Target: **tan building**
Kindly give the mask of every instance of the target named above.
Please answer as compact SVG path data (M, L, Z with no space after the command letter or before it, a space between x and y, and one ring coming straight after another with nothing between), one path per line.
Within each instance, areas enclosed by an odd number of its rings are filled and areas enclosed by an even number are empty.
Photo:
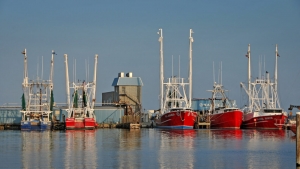
M142 98L142 88L143 84L141 78L139 77L134 77L132 76L132 72L127 73L124 77L124 72L120 72L117 78L115 78L112 84L113 87L114 85L114 91L103 93L102 94L102 101L103 105L122 106L125 110L125 115L136 114L140 114L142 109L142 104L141 106Z

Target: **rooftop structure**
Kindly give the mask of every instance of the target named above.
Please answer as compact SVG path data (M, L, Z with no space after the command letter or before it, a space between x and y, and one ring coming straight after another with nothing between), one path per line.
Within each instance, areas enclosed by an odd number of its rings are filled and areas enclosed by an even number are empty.
M103 93L102 94L102 102L106 105L117 105L121 106L125 108L125 114L138 114L141 112L142 90L143 83L140 77L133 77L133 76L132 72L126 73L126 76L124 76L124 72L120 72L117 78L115 78L112 84L113 88L114 86L114 91Z

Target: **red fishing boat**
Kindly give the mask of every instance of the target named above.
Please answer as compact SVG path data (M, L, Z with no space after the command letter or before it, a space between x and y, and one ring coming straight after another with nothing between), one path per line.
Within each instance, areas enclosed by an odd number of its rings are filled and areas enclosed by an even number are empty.
M242 126L244 128L250 128L273 129L282 129L285 123L287 118L287 114L280 106L277 90L277 59L279 55L276 44L275 57L276 57L275 64L275 73L274 80L271 80L268 72L266 72L265 76L261 76L256 78L254 82L251 82L251 72L250 67L251 69L250 54L250 43L248 46L248 51L246 56L248 59L248 90L242 82L241 84L248 96L249 105L244 108L244 114Z
M282 129L285 124L287 116L286 117L285 111L284 113L282 109L263 109L263 107L260 111L248 112L245 113L243 122L242 127L245 128L252 128L271 129Z
M65 125L67 130L74 129L93 129L97 128L96 117L94 113L95 96L96 88L96 79L97 61L98 55L95 55L94 79L92 83L90 82L86 83L85 81L76 83L73 82L71 87L69 86L68 65L68 61L67 56L65 53L66 79L67 100L67 104L68 108L66 110L68 114L68 115L65 121ZM70 100L70 88L73 89L72 100Z
M175 109L170 109L170 111L162 115L156 120L156 124L158 128L180 129L193 129L194 126L197 118L197 113L190 110L191 109L173 108Z
M215 109L213 112L215 113L210 114L210 124L211 128L227 128L240 129L242 123L243 113L240 109L236 108L222 108L220 109Z
M213 88L213 90L208 90L212 92L211 107L210 114L209 112L210 124L211 128L229 128L238 129L240 128L242 123L243 113L241 110L236 107L235 100L229 100L225 94L225 90L223 89L223 85L219 84L218 85L215 81Z
M163 45L162 40L163 40L162 33L162 29L160 29L160 36L159 41L161 45L160 48L160 64L161 62L160 69L160 97L161 95L160 102L160 110L156 117L155 123L158 128L179 129L193 129L197 118L197 113L191 110L191 106L192 80L192 44L193 40L192 35L192 31L190 28L190 62L189 81L188 83L184 82L184 78L177 77L173 76L167 80L169 81L164 84L163 75L163 48L162 50ZM184 86L189 86L189 99L187 98Z

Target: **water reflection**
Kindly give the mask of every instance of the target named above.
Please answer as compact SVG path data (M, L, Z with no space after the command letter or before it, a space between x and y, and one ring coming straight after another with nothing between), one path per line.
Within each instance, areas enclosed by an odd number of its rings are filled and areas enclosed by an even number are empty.
M255 168L255 167L259 166L259 168L281 168L280 163L280 159L282 158L280 154L280 151L282 147L282 142L285 138L286 132L285 130L246 130L245 132L246 138L248 138L245 145L247 152L245 153L247 161L247 165L251 168ZM260 155L263 151L264 155Z
M118 152L117 159L115 162L117 164L118 168L141 168L141 159L142 155L139 150L141 149L141 130L121 130L120 136L119 149L116 151Z
M252 139L257 140L261 140L259 139L266 140L272 141L279 140L280 140L284 139L286 135L286 131L284 130L256 130L252 129L254 130L246 130L244 131L245 135L246 136Z
M194 168L195 158L194 152L195 150L195 146L194 144L197 133L196 130L160 130L159 132L161 133L160 138L161 136L160 141L161 141L160 146L157 150L158 152L158 157L157 155L158 160L159 168Z
M172 130L150 129L131 130L121 129L97 129L99 130L79 131L53 131L37 132L1 131L0 135L2 143L0 146L0 168L231 168L295 168L295 139L293 134L292 136L285 130L220 130L216 129L194 130Z
M203 147L203 153L207 153L207 157L204 157L204 162L208 161L208 168L244 168L247 166L246 168L282 168L282 154L279 152L284 151L284 147L282 146L286 140L286 130L232 130L212 129L209 133L209 139L207 143L207 148Z
M66 130L66 143L64 161L64 167L67 168L97 168L97 151L95 135L96 135L96 131L94 130Z
M52 156L50 152L51 146L51 138L50 140L51 132L49 131L42 132L38 131L23 131L25 132L21 132L22 142L22 168L43 168L46 166L51 166L52 164Z
M243 131L239 129L235 129L231 130L232 129L213 129L215 130L211 130L211 139L235 139L240 140L242 139Z
M176 138L195 138L197 133L196 130L178 130L174 129L170 130L164 129L160 129L161 134L165 137Z

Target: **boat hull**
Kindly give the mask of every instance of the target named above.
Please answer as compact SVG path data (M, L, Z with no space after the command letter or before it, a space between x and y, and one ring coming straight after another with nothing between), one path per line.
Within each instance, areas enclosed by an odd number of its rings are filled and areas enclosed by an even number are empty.
M156 120L156 124L157 128L176 129L193 129L196 121L197 115L197 113L192 111L183 110L181 111L173 111L163 114L160 118Z
M49 121L47 122L41 121L21 121L21 130L34 131L50 130L52 125L53 124Z
M66 123L65 121L66 126L66 129L69 130L81 130L88 129L86 130L91 129L89 130L94 129L96 128L96 122L94 118L66 118Z
M294 124L290 126L290 130L296 135L297 131L296 124Z
M96 122L94 118L85 118L84 121L84 126L86 130L91 130L95 129L96 125Z
M227 128L240 129L240 128L242 124L243 112L239 110L233 110L231 111L219 113L214 114L210 115L210 124L211 128Z
M250 113L244 116L244 120L242 124L242 128L250 128L267 129L282 129L285 123L287 116L283 115L285 114L275 115L269 115L253 117L253 113ZM249 117L250 115L250 119Z

